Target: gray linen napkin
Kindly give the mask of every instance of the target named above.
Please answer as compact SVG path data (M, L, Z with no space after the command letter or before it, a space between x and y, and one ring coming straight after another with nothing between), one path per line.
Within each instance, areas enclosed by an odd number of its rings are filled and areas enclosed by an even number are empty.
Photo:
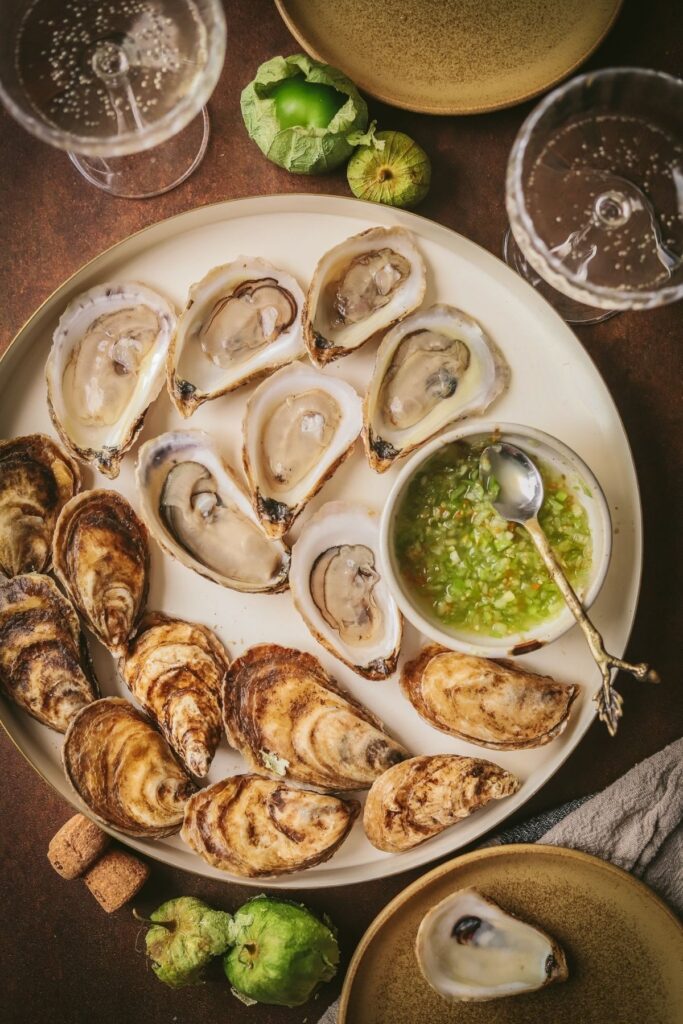
M683 916L683 737L639 764L603 791L593 796L575 800L504 831L481 844L482 848L504 844L541 842L545 844L573 848L607 860L641 878ZM333 1003L317 1024L336 1024L338 1003Z

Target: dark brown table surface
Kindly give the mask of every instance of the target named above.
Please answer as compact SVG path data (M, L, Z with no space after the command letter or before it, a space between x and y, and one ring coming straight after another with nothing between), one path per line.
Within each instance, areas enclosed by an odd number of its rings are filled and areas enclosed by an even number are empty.
M3 920L0 931L1 1017L7 1024L91 1024L237 1022L314 1021L339 990L344 972L310 1005L297 1010L240 1006L218 977L201 988L171 992L155 980L135 942L138 928L127 908L107 916L79 883L61 881L46 861L48 840L72 811L33 771L2 734L0 738ZM224 72L210 104L213 131L208 153L197 173L178 189L157 199L134 202L109 197L84 183L64 155L36 141L0 110L0 207L2 222L0 270L0 352L33 311L71 272L102 250L140 228L195 206L235 197L303 191L348 195L344 171L320 178L297 178L269 163L246 137L239 111L239 93L265 58L299 49L268 0L228 0L228 51ZM607 785L634 764L683 733L683 703L680 698L681 658L680 513L683 437L681 414L681 309L680 305L644 313L626 313L577 333L606 380L624 420L636 461L645 515L645 563L641 600L629 652L658 666L664 683L650 690L629 679L622 680L627 710L617 739L609 740L602 725L595 724L569 760L513 821ZM416 138L433 158L433 184L420 213L450 227L498 254L506 224L503 196L505 162L514 137L530 105L472 118L435 118L401 111L370 101L370 110L382 128L400 128ZM683 9L664 0L627 0L616 26L587 66L641 65L679 74L683 68ZM356 886L298 894L317 912L327 911L338 925L345 963L374 914L421 872L413 872ZM154 863L151 877L137 903L144 911L175 894L193 894L231 910L254 892L246 887L207 881Z

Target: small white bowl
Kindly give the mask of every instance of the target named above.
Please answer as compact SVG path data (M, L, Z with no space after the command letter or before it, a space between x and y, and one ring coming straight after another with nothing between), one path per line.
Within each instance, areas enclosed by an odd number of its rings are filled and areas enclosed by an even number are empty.
M392 593L406 619L429 638L449 648L478 656L497 657L527 653L557 639L574 625L574 618L566 606L560 613L525 632L503 637L490 637L468 630L447 627L435 618L427 618L404 586L396 561L393 542L396 509L406 487L428 458L449 443L461 440L475 441L495 436L521 447L532 459L535 455L556 471L564 474L576 497L586 510L593 548L591 568L587 582L578 593L585 608L590 607L602 587L610 561L612 541L612 524L606 499L597 479L582 459L564 443L538 429L517 424L486 420L463 425L436 438L407 460L396 480L383 509L380 526L380 554L385 575Z

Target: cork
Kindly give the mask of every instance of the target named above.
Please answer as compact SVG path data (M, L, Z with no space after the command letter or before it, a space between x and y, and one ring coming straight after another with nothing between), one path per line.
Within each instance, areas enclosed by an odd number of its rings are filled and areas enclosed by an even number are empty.
M65 879L73 879L79 877L93 864L106 848L110 841L109 836L82 814L77 814L66 822L51 840L48 849L48 858L53 868Z
M112 849L99 859L83 877L83 881L105 911L109 913L114 912L135 896L149 876L149 867L130 854L118 849Z

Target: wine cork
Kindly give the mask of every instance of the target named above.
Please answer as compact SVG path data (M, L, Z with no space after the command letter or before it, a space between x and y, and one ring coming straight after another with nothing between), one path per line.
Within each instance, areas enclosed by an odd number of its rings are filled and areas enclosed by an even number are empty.
M98 860L83 877L83 881L105 911L109 913L114 912L135 896L149 876L149 867L130 854L118 849L112 849Z
M110 841L109 836L82 814L77 814L66 822L51 840L48 849L48 859L55 870L66 879L73 879L79 877L93 864L106 848Z

